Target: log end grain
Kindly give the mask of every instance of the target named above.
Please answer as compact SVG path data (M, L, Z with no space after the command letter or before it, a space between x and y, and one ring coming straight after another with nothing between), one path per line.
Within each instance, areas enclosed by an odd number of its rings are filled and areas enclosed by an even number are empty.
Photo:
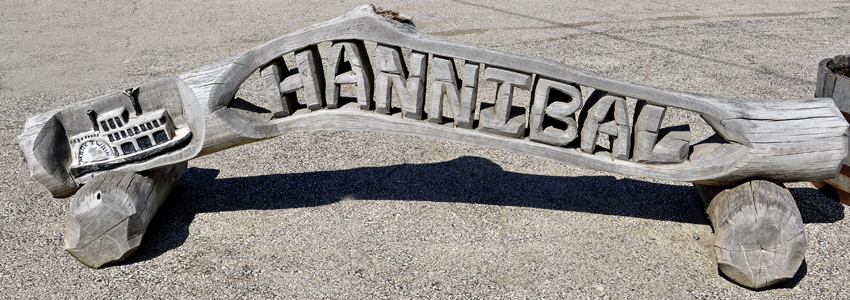
M768 181L755 180L745 183L733 188L718 192L699 189L701 197L709 196L715 194L708 204L707 211L715 232L715 253L719 270L736 283L752 289L761 289L792 278L799 268L804 258L806 247L806 240L802 217L790 192L782 186Z

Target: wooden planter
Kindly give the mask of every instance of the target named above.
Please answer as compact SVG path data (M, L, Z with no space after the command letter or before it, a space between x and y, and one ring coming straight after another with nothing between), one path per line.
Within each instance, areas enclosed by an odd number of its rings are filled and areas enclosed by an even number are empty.
M850 77L846 76L850 74L850 55L841 55L821 60L818 66L817 83L815 96L832 98L836 105L842 113L846 120L850 123ZM850 206L850 165L849 156L843 162L839 172L835 178L829 179L822 181L812 182L816 187L821 188L829 186L835 191L840 201Z

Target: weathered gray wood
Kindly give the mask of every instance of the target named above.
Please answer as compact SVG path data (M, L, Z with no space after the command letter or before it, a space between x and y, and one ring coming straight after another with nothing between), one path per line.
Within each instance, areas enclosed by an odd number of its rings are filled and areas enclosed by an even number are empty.
M615 80L606 79L589 73L576 70L554 62L500 51L465 45L421 34L411 27L375 15L370 7L360 7L343 17L323 23L272 41L239 57L239 62L233 61L227 77L221 77L214 87L198 86L197 91L210 99L209 106L211 113L215 115L231 115L228 109L223 109L238 86L238 79L247 77L251 73L241 70L246 66L251 66L266 61L273 55L294 50L304 45L343 38L354 38L385 43L429 53L467 60L471 60L515 70L529 70L541 76L555 78L638 99L645 99L659 105L683 108L698 112L730 142L750 144L749 136L745 120L723 122L724 120L737 118L732 112L737 106L749 106L750 100L729 99L715 98L684 93L669 92ZM268 124L268 126L253 126L240 134L240 139L260 139L274 131L275 124ZM205 68L196 73L187 74L187 78L197 78L218 70L214 68ZM228 121L235 125L241 121ZM782 119L788 116L776 116ZM762 110L756 109L756 113Z
M443 118L443 99L448 98L449 103L459 103L460 99L458 88L458 80L455 69L454 64L450 58L446 58L434 56L431 63L432 73L434 81L431 85L428 100L428 122L440 124ZM467 128L471 128L472 113L462 113L468 110L463 111L457 111L453 112L456 126L460 127L457 120L466 120L468 115L469 124ZM467 107L474 110L473 104L467 103Z
M400 48L386 45L378 45L380 69L375 82L375 94L376 112L380 113L389 114L392 108L391 102L393 91L399 100L404 116L408 118L419 120L424 116L425 76L422 71L426 70L426 61L427 55L415 52L410 55L411 65L409 74L404 62Z
M480 64L470 61L464 61L464 71L459 96L460 101L450 101L450 107L451 105L455 126L462 128L473 128L474 122L474 112L478 102L478 85ZM455 116L455 111L460 112Z
M801 215L790 192L782 186L766 181L756 180L728 189L695 185L704 202L709 202L707 211L715 232L715 253L720 271L734 281L749 288L758 289L792 278L802 263L806 248L806 239Z
M355 94L359 107L364 110L372 110L372 88L374 79L370 62L363 41L353 40L335 42L331 48L331 56L326 83L327 104L329 108L339 108L340 84L353 84L355 87ZM350 66L350 70L346 71L342 71L339 69L344 61L347 61Z
M818 79L816 87L816 96L826 96L826 90L847 121L850 122L850 78L846 77L850 74L850 55L839 55L834 57L821 60L818 67ZM836 177L812 183L819 189L829 184L834 189L840 201L850 205L850 176L850 156L844 159Z
M834 89L831 97L835 103L839 110L846 111L850 111L850 78L846 76L837 76L835 80Z
M175 118L175 128L193 133L189 146L115 167L114 170L143 171L244 144L298 131L323 130L363 130L422 136L492 147L555 160L576 166L637 176L719 185L739 183L756 177L780 182L834 178L837 167L847 154L848 125L830 99L797 99L785 100L733 99L668 91L602 77L544 59L463 44L426 35L409 25L378 16L370 6L362 6L339 18L315 25L271 41L235 57L181 74L170 81L182 92L158 100L142 96L143 87L138 90L143 111L152 111L145 106L164 108ZM612 155L582 151L575 145L556 146L531 139L525 132L540 132L535 128L516 127L518 134L507 137L478 130L491 120L522 115L533 108L515 104L486 107L482 111L493 111L492 118L485 112L477 121L474 113L481 103L476 94L481 64L491 69L524 74L532 78L543 78L639 100L661 107L674 107L699 113L716 132L718 139L700 142L688 147L689 158L679 163L649 164L634 161L629 145L634 132L618 118L601 123L587 136L579 130L580 141L595 140L598 130L617 133L612 146ZM364 96L374 87L365 75L372 68L363 66L370 59L361 45L366 40L390 47L400 47L432 57L430 73L434 78L426 99L428 121L441 123L443 99L449 101L455 126L438 125L410 118L376 114L371 109L359 112L335 111L338 104L334 94L322 95L321 91L332 85L336 90L340 81L362 86L358 91L359 108L368 108L374 98ZM85 110L132 108L122 92L33 117L19 139L34 176L56 195L68 195L98 172L79 177L71 176L69 169L76 167L63 143L93 127ZM319 87L305 101L309 108L281 118L271 118L246 109L233 98L241 84L259 68L292 51L296 55L305 95L310 87ZM316 45L322 42L337 43L327 62L330 70L324 70ZM548 114L569 116L570 107L556 101L536 100L532 102L553 102L542 110ZM344 57L360 68L361 74L341 72L337 68ZM456 79L454 60L464 61L463 82ZM685 131L671 131L670 137L683 143ZM583 113L594 105L589 103L579 110ZM578 117L581 126L588 120ZM532 81L531 87L534 91L538 82ZM667 137L659 134L660 144ZM284 86L295 87L297 81Z
M379 64L379 70L386 73L404 75L402 76L407 77L407 70L400 47L382 44L378 44L377 48Z
M427 54L413 51L410 57L410 76L405 84L406 96L402 100L402 108L404 117L412 119L420 120L424 118L425 93L426 74L427 68Z
M301 76L287 76L279 83L278 87L282 94L289 94L295 92L299 89L303 88L304 84Z
M106 184L104 177L138 178L129 172L152 170L239 145L291 133L321 130L368 131L412 135L491 147L593 169L630 175L713 185L731 185L758 178L779 182L832 178L848 151L848 125L830 98L781 100L735 99L662 90L598 76L553 61L459 43L423 34L408 24L379 16L371 6L362 6L341 17L283 36L229 59L135 88L90 100L30 118L19 140L34 177L57 196L69 196L84 183L90 182L78 196L76 215L83 216L97 211L89 189ZM799 213L787 204L789 197L769 185L757 182L720 193L709 208L719 239L718 262L722 271L742 284L758 288L786 277L800 250L799 235L776 240L775 235L788 235ZM159 150L125 160L111 158L109 153L131 153L135 148L123 149L113 131L132 136L140 133L100 124L99 116L127 122L144 118L154 112L172 118L161 123L167 138L178 137L187 144L162 143ZM234 97L245 80L257 70L269 80L268 90L286 95L303 88L307 108L272 118L255 112L244 100ZM690 146L689 131L683 127L659 128L663 115L640 119L634 131L630 128L625 96L658 110L674 107L698 113L716 132L716 136ZM94 266L99 264L92 257L119 253L103 263L124 257L133 244L106 247L81 237L69 242L69 251ZM772 249L760 247L777 240L786 243L786 257L778 257L778 267L760 267L763 258L742 256ZM478 77L483 65L485 80L497 82L497 97L490 107L477 97ZM357 107L341 106L339 94L341 84L354 84ZM376 84L364 40L378 43L379 77ZM531 106L514 105L512 90L516 87L533 90ZM288 73L279 58L293 51L299 69L297 77ZM102 222L120 224L148 220L146 208L137 219L103 215ZM611 154L594 150L600 132L611 137ZM441 123L444 99L452 111L453 127ZM327 61L323 62L317 44L333 42ZM594 89L586 104L582 103L581 88ZM100 222L76 221L70 231ZM738 220L750 216L755 231L742 231L747 220ZM630 155L633 135L642 154ZM454 61L463 62L462 81L458 79ZM830 64L847 64L846 57L824 63L831 72ZM820 89L822 95L835 90L835 81ZM140 148L154 144L135 139L129 143ZM777 224L773 215L790 215L787 222ZM410 50L409 66L405 65L401 47ZM423 98L427 71L434 77ZM752 205L731 198L747 197L747 188ZM391 100L393 89L400 101L396 108ZM99 148L96 139L115 148ZM111 229L101 238L119 234ZM526 128L525 111L532 111ZM377 100L378 113L372 110L372 102ZM387 114L400 107L403 114ZM421 119L427 104L427 122ZM129 234L128 241L142 236Z
M633 160L642 163L679 163L685 160L688 154L690 142L690 131L688 125L679 126L675 128L660 129L666 108L646 103L647 102L640 100L636 105L634 127L634 147Z
M393 85L398 86L403 89L402 93L408 92L405 88L406 84L407 72L401 52L401 48L380 44L376 47L378 52L379 72L375 81L375 101L376 107L375 112L379 113L388 114L391 112L392 106L391 102L392 98ZM397 94L399 87L396 87ZM405 78L403 82L402 76Z
M325 101L324 86L324 75L318 47L314 45L311 45L295 52L295 56L301 78L305 99L308 109L313 110L321 109L324 105Z
M527 90L531 89L532 79L531 75L488 66L485 69L484 79L488 81L492 81L497 83L497 90L495 102L493 106L489 108L482 107L480 111L481 116L480 119L481 124L478 130L496 134L519 138L524 134L525 126L525 109L513 106L513 92L514 88L519 88Z
M570 143L577 137L578 131L578 127L574 115L582 105L582 98L580 89L577 85L565 83L543 78L538 78L535 90L529 124L530 132L530 140L557 146L564 146ZM544 122L547 117L564 123L564 129L559 129L552 126L546 126L544 129ZM567 99L553 99L552 94L553 90L559 91L565 95Z
M71 195L84 183L100 173L110 170L121 170L144 171L167 165L186 161L198 155L202 148L205 132L204 115L200 106L189 87L178 77L168 77L141 86L127 93L119 92L95 98L59 109L28 119L24 131L19 137L19 143L30 166L31 176L47 187L54 197L66 197ZM153 112L166 112L171 120L166 127L172 127L175 133L174 141L178 144L170 150L155 155L122 161L119 165L107 164L111 160L94 162L91 166L98 165L102 167L93 168L80 174L72 176L72 167L79 167L79 162L74 160L73 153L88 143L110 144L106 132L97 133L101 128L94 129L89 111L104 113L116 110L125 110L129 119L134 120ZM133 137L122 137L122 143L144 135L138 135ZM136 117L136 108L141 110L145 115ZM154 147L150 149L155 152L162 148ZM108 148L121 146L117 143Z
M653 149L653 156L649 161L652 163L680 163L688 158L690 148L691 136L690 126L687 124L659 129L659 135L660 139Z
M734 167L739 161L729 160L728 157L740 157L748 151L745 146L733 144L712 144L718 147L707 152L714 155L704 157L704 159L723 163L729 165L703 165L700 160L687 162L683 165L675 164L642 166L628 161L617 161L613 164L610 156L602 157L591 155L575 149L566 149L540 143L530 143L526 141L477 131L424 122L413 123L396 117L349 109L334 109L296 115L285 119L285 134L314 131L318 128L325 130L367 131L426 137L475 145L485 145L498 149L567 163L579 167L600 170L609 170L626 174L641 174L636 176L640 176L692 182L708 173L722 172L726 168Z
M106 264L116 263L125 260L137 250L151 220L170 192L175 187L186 170L187 163L183 162L155 170L143 175L124 171L111 171L100 174L91 180L72 197L70 205L70 214L66 223L64 240L66 249L71 255L90 268L98 268Z
M835 76L833 72L829 68L827 65L832 59L828 58L820 61L817 72L817 85L815 95L815 97L831 97L834 88Z
M603 91L595 90L588 99L586 104L587 110L582 111L581 117L584 121L581 136L581 149L587 153L594 153L597 143L598 133L604 133L608 135L611 140L611 152L613 157L619 159L628 159L630 151L631 130L629 124L625 105L625 101L624 97L609 94ZM613 111L613 119L609 121L608 116L611 115L611 111Z
M297 103L296 95L292 92L292 88L288 86L282 87L282 82L289 74L289 70L283 58L279 57L260 69L264 85L269 102L269 109L272 113L274 117L279 118L288 116L292 114ZM300 78L296 76L289 76L298 80L299 88L301 84Z
M817 74L817 79L815 97L831 97L840 111L850 111L850 76L850 55L839 55L834 57L821 60L818 65Z
M433 123L442 124L443 106L443 101L447 100L451 109L455 127L462 128L473 129L474 115L477 97L477 85L479 69L479 64L468 62L464 63L464 77L462 81L463 85L459 88L458 81L453 61L449 58L434 56L432 60L432 73L434 77L434 81L431 86L428 101L428 121Z
M640 100L636 103L635 114L635 119L634 126L636 131L648 131L656 134L660 128L666 111L665 107L649 104L646 101Z

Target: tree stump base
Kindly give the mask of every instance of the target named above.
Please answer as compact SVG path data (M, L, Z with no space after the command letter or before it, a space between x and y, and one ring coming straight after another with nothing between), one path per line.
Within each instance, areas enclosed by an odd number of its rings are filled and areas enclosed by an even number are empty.
M802 217L790 192L782 186L768 181L755 180L730 188L695 185L702 199L707 205L707 210L715 235L715 253L719 270L729 278L740 285L754 289L760 289L792 278L799 268L804 258L806 247L806 240Z

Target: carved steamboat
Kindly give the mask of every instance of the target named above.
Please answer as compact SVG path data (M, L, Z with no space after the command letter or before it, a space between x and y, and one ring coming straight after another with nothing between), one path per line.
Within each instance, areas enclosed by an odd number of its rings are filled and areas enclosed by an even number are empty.
M131 99L135 112L133 117L125 107L100 112L90 109L86 112L91 122L92 130L70 137L69 142L73 161L69 174L78 177L92 172L112 169L132 161L140 161L186 145L193 135L189 129L177 129L171 117L166 109L158 109L144 114L132 89L122 93Z

